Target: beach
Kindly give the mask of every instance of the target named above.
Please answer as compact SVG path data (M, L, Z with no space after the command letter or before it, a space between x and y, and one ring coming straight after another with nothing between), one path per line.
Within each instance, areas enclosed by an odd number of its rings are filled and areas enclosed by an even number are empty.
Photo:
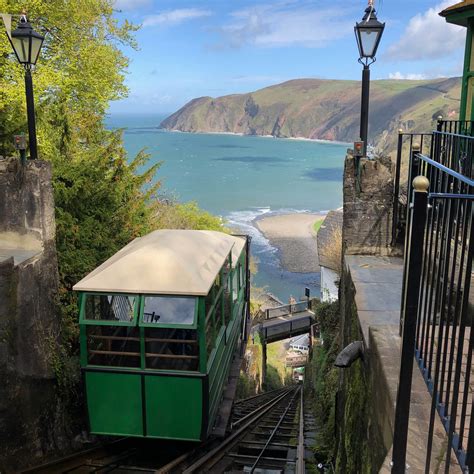
M316 234L313 228L314 223L318 220L323 220L325 216L321 214L311 213L296 213L292 214L277 215L255 219L254 224L280 253L281 265L287 271L299 273L312 273L320 271L317 251L316 238Z

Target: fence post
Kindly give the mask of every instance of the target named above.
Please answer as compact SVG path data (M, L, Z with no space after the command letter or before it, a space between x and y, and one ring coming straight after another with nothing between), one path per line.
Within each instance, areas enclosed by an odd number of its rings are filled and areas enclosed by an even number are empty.
M443 127L443 118L440 114L437 118L437 132L441 132Z
M399 128L398 143L397 153L396 168L394 187L393 207L392 224L392 240L391 244L393 247L396 243L399 220L398 212L399 200L400 177L401 165L402 152L403 140L403 130Z
M423 255L423 243L427 212L429 180L423 176L417 176L413 181L413 191L411 220L407 237L407 250L405 264L406 269L405 276L405 293L402 302L402 309L404 313L400 371L396 406L392 460L392 474L405 474L406 453L410 404L415 345L415 339Z
M405 310L403 302L405 301L406 287L406 279L408 264L408 256L409 238L411 230L412 219L411 218L413 209L411 207L410 202L413 192L413 177L418 175L419 163L420 159L416 156L420 153L420 144L416 143L411 145L410 154L409 171L407 189L407 199L406 222L406 229L404 247L404 263L402 285L401 304L399 335L402 336L404 315Z

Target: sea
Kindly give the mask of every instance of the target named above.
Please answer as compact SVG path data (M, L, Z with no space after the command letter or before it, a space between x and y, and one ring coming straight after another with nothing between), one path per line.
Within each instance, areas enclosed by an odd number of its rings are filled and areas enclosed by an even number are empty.
M320 296L320 273L290 273L281 267L278 250L261 234L254 224L254 220L266 216L290 213L327 212L342 206L342 185L343 165L347 144L306 140L224 134L201 134L172 132L159 129L159 125L166 115L124 115L114 114L107 117L107 126L112 129L119 128L124 130L124 145L131 158L144 148L150 156L148 166L157 162L162 163L156 176L161 183L161 196L182 201L194 201L203 209L222 217L230 227L235 228L252 236L252 251L258 270L253 279L253 286L273 294L286 303L292 294L297 298L303 296L305 288L309 288L313 296Z

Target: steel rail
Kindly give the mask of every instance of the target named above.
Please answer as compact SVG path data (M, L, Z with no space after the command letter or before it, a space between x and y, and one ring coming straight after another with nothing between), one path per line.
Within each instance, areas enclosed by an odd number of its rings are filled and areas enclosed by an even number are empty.
M249 397L235 401L233 404L234 407L248 402L252 400L255 400L259 398L267 396L270 394L283 391L285 389L280 388L278 389L277 389L265 392Z
M303 395L304 391L301 387L300 408L299 433L297 455L296 474L305 474L305 461L304 457L305 453L304 436L304 404Z
M259 412L263 407L270 403L275 399L273 398L272 398L265 404L256 408L256 409L246 415L231 423L231 429L232 429ZM286 390L284 393L287 394ZM265 395L265 393L261 395Z
M94 453L100 454L102 451L106 454L105 450L120 444L124 442L129 438L120 438L109 443L105 445L96 446L83 451L78 452L72 455L62 457L24 470L20 471L21 474L25 474L45 472L55 472L50 469L63 464L68 463L72 463L76 460L79 461L85 456L96 454Z
M249 421L234 432L228 437L223 440L218 446L196 461L193 464L183 471L183 474L191 474L195 472L204 472L198 470L207 463L211 462L210 466L215 465L226 453L226 449L232 443L237 442L241 434L245 432L282 400L292 393L291 392L296 389L292 388L261 407L260 412L254 416L252 420Z
M281 425L289 410L298 392L302 388L298 388L295 392L292 398L284 411L280 417L276 425L272 431L264 446L260 452L250 470L250 474L253 474L261 458Z

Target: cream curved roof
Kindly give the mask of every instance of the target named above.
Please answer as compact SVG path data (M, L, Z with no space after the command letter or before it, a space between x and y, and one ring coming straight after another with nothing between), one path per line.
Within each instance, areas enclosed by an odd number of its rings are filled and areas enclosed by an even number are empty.
M228 254L232 251L232 262L236 262L245 245L245 238L233 236L215 231L185 230L157 230L143 237L135 239L76 284L72 289L79 291L182 295L206 295L215 279Z

